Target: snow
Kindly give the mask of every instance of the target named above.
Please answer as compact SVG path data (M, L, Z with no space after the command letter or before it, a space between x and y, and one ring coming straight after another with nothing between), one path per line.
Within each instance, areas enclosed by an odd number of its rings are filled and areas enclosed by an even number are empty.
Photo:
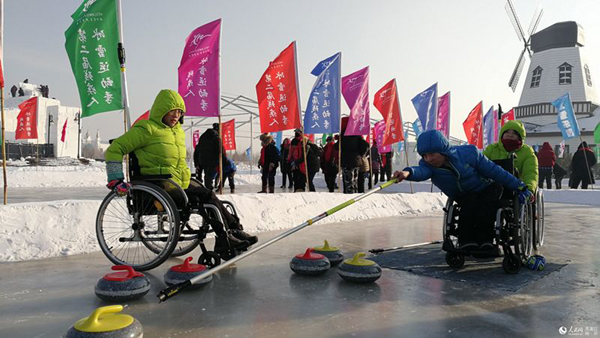
M0 205L0 262L6 262L38 259L99 251L95 231L95 221L101 200L64 200L58 201ZM248 193L225 195L219 198L231 201L236 207L246 230L252 233L288 229L300 224L309 219L358 195L346 195L338 193L317 192L264 194ZM416 194L410 194L410 185L405 182L376 193L320 221L316 226L336 222L364 220L382 217L397 217L408 214L429 213L440 213L446 201L445 196L438 192L430 193L431 185L425 182L413 184ZM41 166L26 166L24 161L7 162L9 187L100 187L106 184L104 163L92 162L88 165L75 165L67 161L57 161ZM544 190L545 202L575 204L600 205L600 190ZM238 165L236 185L260 185L260 176L256 168L250 173L249 166ZM318 190L323 191L324 183L321 175L317 175L315 181Z

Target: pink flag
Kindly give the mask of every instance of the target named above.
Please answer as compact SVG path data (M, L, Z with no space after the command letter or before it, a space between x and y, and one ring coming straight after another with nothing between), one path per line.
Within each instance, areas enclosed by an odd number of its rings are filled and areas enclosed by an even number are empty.
M348 136L353 135L368 135L370 126L369 97L368 85L369 75L369 67L366 67L342 78L342 93L346 102L350 109L350 118L344 135Z
M494 124L494 142L496 142L498 141L499 127L499 120L496 118L493 119L495 120ZM493 113L495 117L499 116L498 115L498 111L496 110L495 109Z
M194 130L193 133L193 148L195 149L199 141L200 135L200 131L198 130Z
M448 92L442 96L438 98L437 124L436 129L442 133L446 138L449 138L450 118L450 92Z
M386 124L384 120L377 122L374 127L375 138L377 142L378 148L379 154L391 152L392 147L391 145L387 145L383 146L383 142L386 126Z
M404 140L404 136L400 109L399 96L397 93L396 79L393 79L376 92L373 105L379 110L383 117L385 122L385 128L383 137L380 144L378 137L377 139L378 145L382 146L385 145L390 145Z
M61 138L61 142L65 142L66 135L66 131L68 119L65 119L65 122L62 129Z
M220 42L221 18L200 27L195 30L186 38L184 51L178 71L179 83L178 90L180 95L184 98L187 116L206 116L215 117L220 115Z

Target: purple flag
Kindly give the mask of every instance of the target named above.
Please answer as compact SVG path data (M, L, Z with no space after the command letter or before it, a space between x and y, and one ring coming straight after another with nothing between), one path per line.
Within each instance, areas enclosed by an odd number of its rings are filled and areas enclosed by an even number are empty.
M375 138L377 142L378 147L377 147L380 154L385 153L391 152L392 148L392 147L391 143L390 145L381 146L383 143L383 138L385 133L386 125L384 120L377 122L374 127Z
M483 150L489 145L495 143L495 139L494 136L496 132L497 128L498 121L497 117L497 113L498 112L494 113L493 105L484 116L483 121Z
M344 135L348 136L353 135L368 135L370 127L369 96L368 87L369 71L369 67L366 67L358 71L342 78L342 93L346 102L350 109L350 114L348 124Z
M436 129L442 133L446 138L449 138L450 122L450 92L448 92L442 96L438 98L437 124Z
M215 117L220 115L220 42L221 18L196 29L186 38L184 51L178 71L179 83L178 89L179 93L184 99L186 106L186 115L191 116L202 116Z

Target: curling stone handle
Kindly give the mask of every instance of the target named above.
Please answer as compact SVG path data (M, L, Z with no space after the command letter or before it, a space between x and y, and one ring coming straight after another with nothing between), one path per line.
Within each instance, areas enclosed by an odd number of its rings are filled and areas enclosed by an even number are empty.
M126 271L128 272L127 277L129 279L136 277L140 274L134 270L131 266L125 265L115 265L111 267L112 270L119 271Z
M99 325L99 319L103 314L112 313L118 313L122 311L124 306L120 305L109 305L111 306L106 306L97 308L88 318L85 322L84 324L88 327L94 327Z

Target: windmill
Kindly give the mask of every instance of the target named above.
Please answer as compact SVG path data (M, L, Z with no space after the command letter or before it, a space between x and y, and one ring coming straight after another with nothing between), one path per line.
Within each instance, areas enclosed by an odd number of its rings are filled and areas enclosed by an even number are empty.
M527 51L530 60L532 56L531 45L531 37L535 32L540 22L544 10L538 5L533 16L526 36L518 18L513 4L511 0L507 0L507 4L504 6L507 13L519 40L524 43L524 47L519 57L508 84L514 92L516 88L525 63L524 56Z

